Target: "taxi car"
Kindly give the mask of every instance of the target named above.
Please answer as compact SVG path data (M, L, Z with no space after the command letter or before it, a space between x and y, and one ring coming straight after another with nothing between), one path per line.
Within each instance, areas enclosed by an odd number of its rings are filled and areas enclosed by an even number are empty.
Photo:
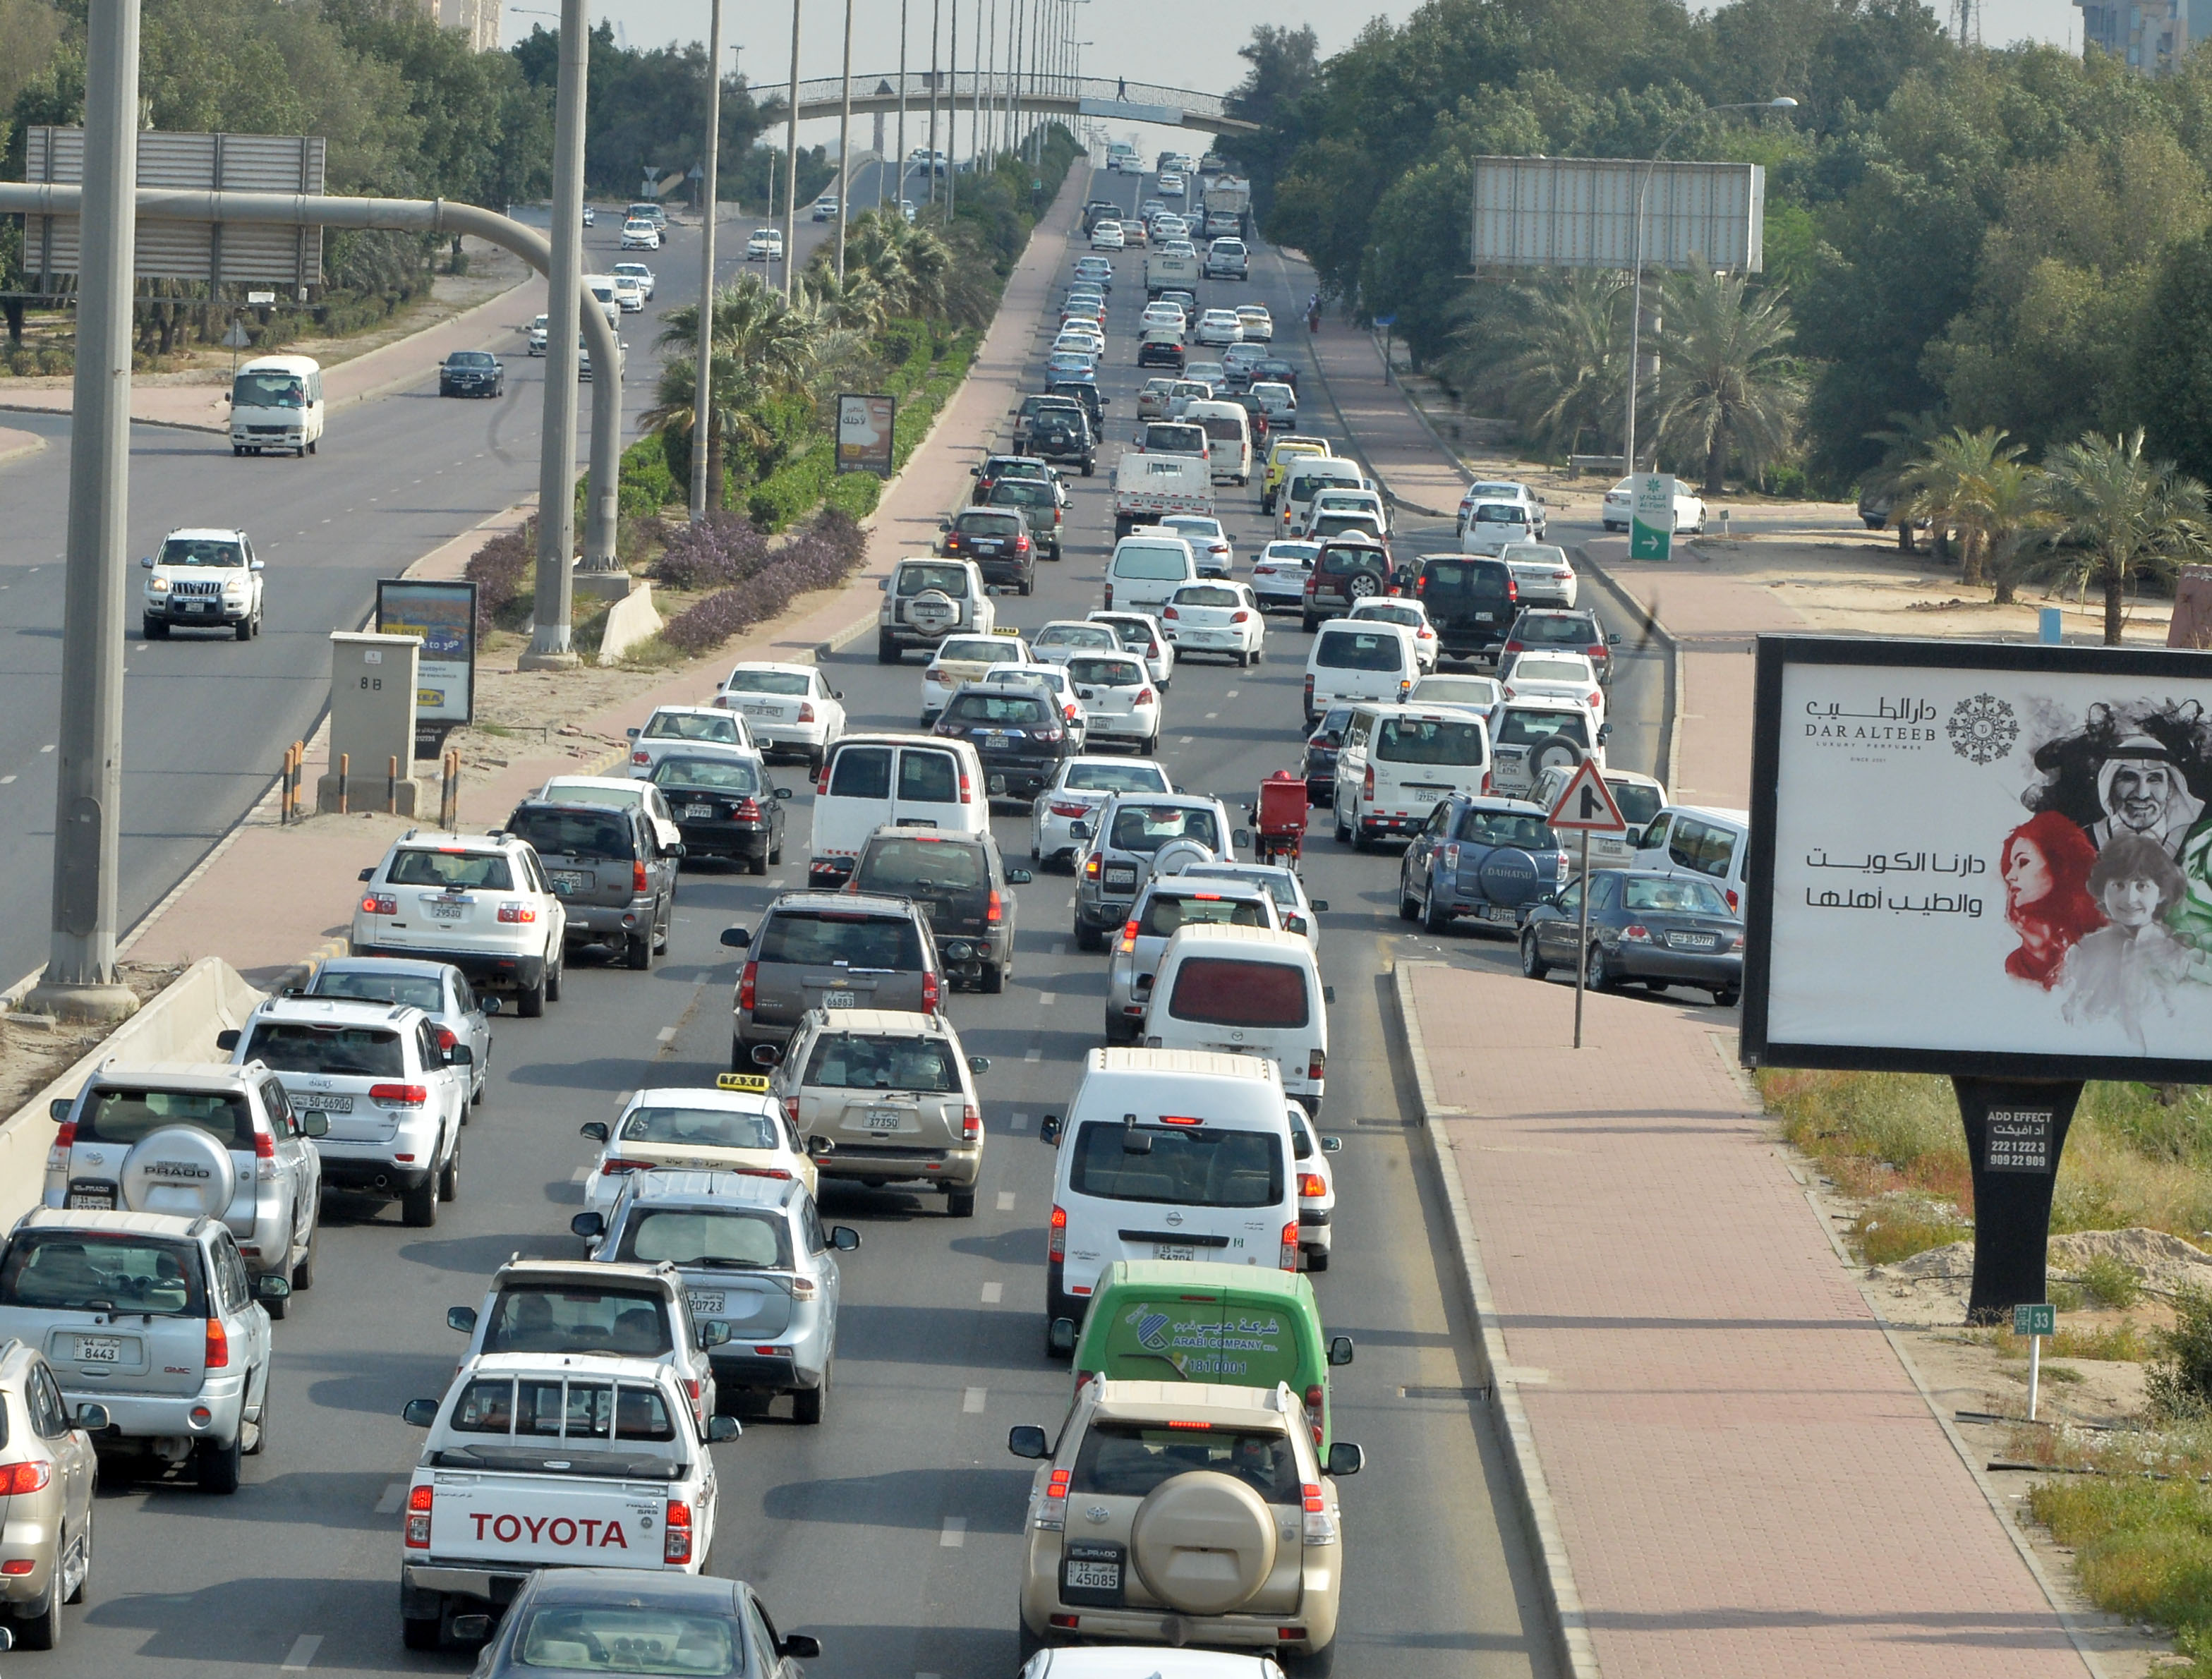
M590 1121L580 1126L580 1135L602 1145L586 1188L586 1207L606 1215L629 1173L665 1168L719 1171L803 1183L811 1195L818 1185L816 1161L802 1145L790 1116L769 1094L769 1079L761 1074L723 1073L714 1087L655 1087L630 1093L614 1122Z

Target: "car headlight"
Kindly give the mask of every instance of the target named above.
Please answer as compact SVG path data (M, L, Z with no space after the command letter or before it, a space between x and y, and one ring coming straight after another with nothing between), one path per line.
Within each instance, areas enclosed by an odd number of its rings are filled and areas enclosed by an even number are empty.
M156 575L147 581L146 588L149 593L167 593L171 586L169 580Z

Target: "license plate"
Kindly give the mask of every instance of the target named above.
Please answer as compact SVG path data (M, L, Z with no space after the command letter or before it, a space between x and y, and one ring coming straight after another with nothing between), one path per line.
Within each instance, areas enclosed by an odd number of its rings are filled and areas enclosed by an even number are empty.
M711 1316L720 1314L725 1309L725 1294L718 1292L709 1293L687 1290L687 1298L690 1310L695 1316Z
M425 904L424 908L428 918L440 921L458 922L463 919L465 908L463 904L431 901Z
M825 992L823 997L823 1006L829 1009L852 1009L854 1005L854 994L848 991L832 990Z
M555 870L547 871L556 894L565 895L584 890L587 883L586 876L580 871Z
M699 820L711 820L714 813L714 807L710 804L690 804L684 807L679 814L683 819Z
M1452 790L1449 787L1409 786L1407 790L1409 796L1418 798L1429 799L1440 799L1448 796Z
M70 1191L66 1198L66 1206L74 1209L114 1210L117 1206L116 1191L112 1185L94 1187L75 1188Z
M866 1117L866 1128L872 1131L896 1131L900 1128L901 1116L899 1111L889 1109L872 1109L867 1111Z
M1194 1245L1183 1244L1156 1244L1153 1258L1159 1260L1194 1261L1197 1256L1197 1250Z
M111 1337L76 1337L75 1341L75 1361L81 1364L112 1364L119 1362L122 1348L122 1338Z
M1494 621L1494 614L1488 612L1478 612L1473 615L1474 621L1486 623Z
M1070 1560L1064 1564L1064 1584L1077 1590L1100 1591L1120 1591L1121 1585L1121 1565L1117 1561L1078 1561Z
M1677 933L1669 936L1668 943L1675 948L1696 950L1711 950L1717 947L1717 938L1716 935Z
M1016 738L1001 736L985 736L984 743L987 749L993 750L1009 750L1013 749L1017 743Z
M1518 919L1518 912L1513 907L1492 905L1485 907L1483 916L1486 920L1511 924Z
M1135 880L1135 870L1130 867L1110 867L1104 870L1104 882L1109 886L1133 887Z
M352 1094L309 1092L297 1098L300 1106L311 1111L346 1113L352 1112L355 1104Z
M778 714L780 708L770 704L762 703L750 703L741 706L740 711L746 716L771 716Z

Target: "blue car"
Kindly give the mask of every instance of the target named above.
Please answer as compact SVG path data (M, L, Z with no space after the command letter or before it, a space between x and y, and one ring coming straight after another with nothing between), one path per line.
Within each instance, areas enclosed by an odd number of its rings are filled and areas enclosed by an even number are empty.
M1509 933L1516 932L1528 908L1558 890L1570 877L1569 852L1549 827L1545 809L1527 801L1455 793L1439 803L1413 837L1401 859L1399 913L1406 920L1420 919L1430 931L1442 933L1462 915Z

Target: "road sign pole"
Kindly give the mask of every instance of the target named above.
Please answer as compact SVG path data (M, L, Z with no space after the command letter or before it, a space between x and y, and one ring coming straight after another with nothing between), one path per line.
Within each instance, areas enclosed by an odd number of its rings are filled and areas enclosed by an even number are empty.
M719 142L720 57L723 21L722 0L710 0L710 45L702 179L703 216L702 263L702 289L699 305L688 512L690 524L698 524L707 513L708 436L715 421L711 410L712 342L714 311Z
M1586 986L1589 921L1589 832L1585 828L1581 834L1580 850L1578 954L1576 972L1576 998L1573 1046L1578 1050L1583 1046L1583 1006Z
M2039 1335L2031 1337L2031 1348L2027 1418L2032 1422L2037 1420L2039 1377L2039 1354L2042 1337Z

